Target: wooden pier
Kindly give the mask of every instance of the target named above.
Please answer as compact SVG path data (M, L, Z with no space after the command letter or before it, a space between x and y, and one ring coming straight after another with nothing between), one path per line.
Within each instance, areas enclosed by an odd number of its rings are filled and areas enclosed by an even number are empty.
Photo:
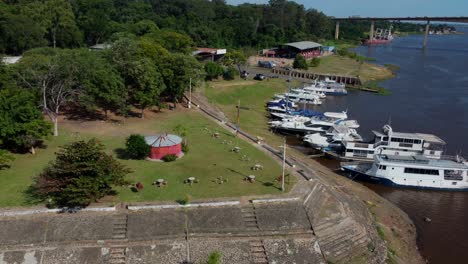
M327 74L319 73L307 72L294 70L290 70L278 68L273 68L271 72L278 75L289 76L296 79L315 80L323 80L327 78L346 85L356 87L361 87L362 83L359 77L346 76L342 75Z

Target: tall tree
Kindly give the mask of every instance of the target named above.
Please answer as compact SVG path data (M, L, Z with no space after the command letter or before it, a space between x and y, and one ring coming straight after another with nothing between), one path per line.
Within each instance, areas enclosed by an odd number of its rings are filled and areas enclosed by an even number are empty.
M74 142L63 147L56 153L56 160L52 162L40 175L36 177L34 185L35 194L40 198L51 201L52 205L61 206L85 206L111 193L113 186L121 186L126 184L125 177L130 171L113 158L104 151L104 146L95 139L90 140Z
M165 93L171 98L174 103L174 108L177 102L181 100L184 94L189 88L190 81L194 87L199 81L203 80L204 76L204 72L203 67L193 56L188 56L184 54L176 53L172 54L165 60L162 74L166 85L166 89Z
M46 135L50 134L50 124L44 121L41 111L38 110L34 96L31 92L23 89L15 88L0 89L0 144L4 147L16 151L22 151L27 149L33 154L35 153L34 148Z
M122 78L109 62L100 56L100 55L86 49L76 50L76 62L79 69L76 78L80 88L79 103L91 110L95 110L99 108L103 110L106 117L107 118L109 111L118 112L124 112L128 94Z
M41 97L41 105L44 111L52 121L54 125L54 136L58 136L58 120L61 109L65 104L79 93L81 88L77 79L80 69L77 65L77 59L73 51L69 50L57 51L52 51L49 49L41 49L36 52L31 52L25 55L18 65L18 72L19 85L37 91Z
M130 98L130 102L141 110L141 117L143 118L144 110L148 107L159 105L159 96L166 87L161 75L156 69L156 62L150 59L152 57L146 57L144 52L135 40L127 39L122 39L116 42L115 42L110 52L110 59L122 76L129 92ZM151 53L148 55L152 56L155 54Z
M41 46L47 43L43 36L44 34L39 25L35 24L35 22L26 16L9 14L0 12L0 53L6 53L18 55L28 49Z
M70 47L79 45L81 41L81 33L76 25L74 14L70 2L65 0L45 0L41 1L33 1L27 4L21 6L21 13L34 20L43 30L48 37L54 49L59 43L61 47Z

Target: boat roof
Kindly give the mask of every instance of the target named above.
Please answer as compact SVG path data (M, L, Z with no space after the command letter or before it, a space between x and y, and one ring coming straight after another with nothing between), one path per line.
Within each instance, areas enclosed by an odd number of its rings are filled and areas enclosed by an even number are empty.
M456 169L463 169L468 170L468 165L463 163L445 159L430 159L426 157L418 155L416 156L407 156L385 155L376 155L376 158L381 162L386 162L406 164L411 164L419 166L439 168Z
M441 144L445 145L447 143L446 142L437 136L432 134L418 133L412 133L396 132L392 132L390 137L397 138L420 139L425 141L427 142ZM388 136L388 135L379 131L377 131L373 130L372 132L377 136Z

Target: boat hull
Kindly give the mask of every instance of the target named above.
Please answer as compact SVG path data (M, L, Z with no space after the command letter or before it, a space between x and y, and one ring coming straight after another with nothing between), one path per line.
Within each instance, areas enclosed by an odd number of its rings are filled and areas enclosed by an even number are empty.
M434 190L449 191L468 191L468 187L456 188L443 188L427 186L404 185L396 183L391 180L386 178L369 175L360 171L355 170L352 167L344 166L341 168L345 172L349 173L348 178L355 180L379 184L391 187L401 188L414 189Z

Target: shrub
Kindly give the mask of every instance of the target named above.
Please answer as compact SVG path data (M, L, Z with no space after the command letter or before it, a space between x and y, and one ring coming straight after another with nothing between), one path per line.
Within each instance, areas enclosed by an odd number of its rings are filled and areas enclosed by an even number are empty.
M317 67L319 66L321 61L320 58L313 58L310 62L310 66L313 67Z
M220 264L221 262L222 254L220 252L216 251L212 252L211 252L206 263L207 264Z
M183 143L182 146L182 152L187 153L189 152L189 147L187 143Z
M209 80L216 79L224 73L224 69L218 64L214 62L207 62L204 67L206 74L206 80Z
M161 159L166 162L171 162L176 160L177 158L178 157L174 154L169 154L167 155L166 155Z
M148 145L145 141L144 137L141 135L136 134L132 134L127 138L126 143L126 153L129 158L134 159L145 159L149 154L151 150L151 146Z
M226 71L224 73L223 78L226 80L234 80L237 75L239 75L239 73L237 69L232 66L228 67Z
M302 69L306 70L308 69L308 65L306 60L301 54L297 54L295 59L294 60L293 64L293 68L298 69Z

